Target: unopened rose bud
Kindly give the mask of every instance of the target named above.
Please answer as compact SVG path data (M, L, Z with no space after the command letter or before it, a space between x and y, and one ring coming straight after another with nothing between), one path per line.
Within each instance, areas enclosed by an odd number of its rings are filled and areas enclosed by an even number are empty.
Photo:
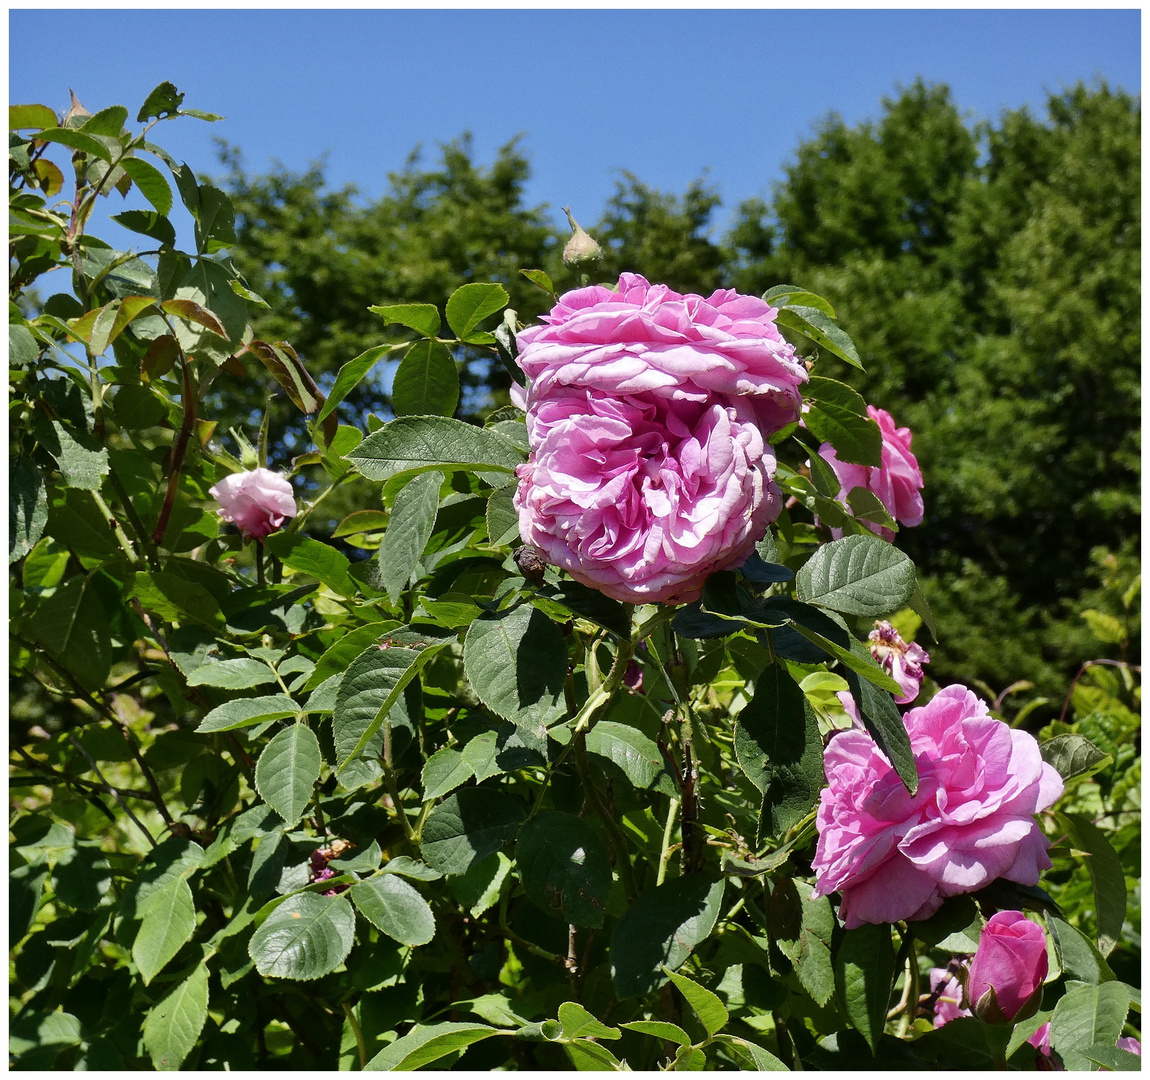
M977 951L971 965L966 995L976 1016L987 1023L1017 1022L1029 1018L1038 1010L1048 966L1045 935L1042 929L1019 911L1001 911L994 915L982 930Z
M570 269L583 268L600 261L602 257L602 250L596 241L580 227L571 214L569 206L563 208L573 232L564 249L562 259L564 265Z

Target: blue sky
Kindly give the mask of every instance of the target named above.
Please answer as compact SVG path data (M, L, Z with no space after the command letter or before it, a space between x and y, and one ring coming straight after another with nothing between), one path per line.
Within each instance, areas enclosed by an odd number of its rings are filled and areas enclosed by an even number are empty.
M340 10L18 10L10 12L10 100L65 108L70 86L91 111L116 103L135 111L153 86L167 78L186 93L185 105L226 115L216 125L185 119L160 126L155 141L202 172L217 172L213 136L242 147L249 170L265 171L272 159L299 170L326 153L329 183L355 183L365 196L378 195L418 142L434 162L437 144L470 129L479 161L489 163L498 147L519 134L534 171L526 200L557 208L568 202L584 225L596 221L624 168L659 190L680 193L705 170L724 200L722 219L744 198L767 194L797 145L830 109L852 122L881 114L881 100L918 76L951 85L957 104L973 121L1027 104L1041 115L1047 93L1097 78L1140 94L1141 13L1137 10L748 10Z

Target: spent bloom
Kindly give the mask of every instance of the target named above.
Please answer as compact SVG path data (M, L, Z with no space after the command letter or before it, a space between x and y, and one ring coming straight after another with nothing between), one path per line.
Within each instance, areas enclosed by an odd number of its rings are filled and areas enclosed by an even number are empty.
M888 621L876 620L868 639L871 653L886 673L903 688L901 696L894 698L898 704L909 704L918 696L924 677L922 664L930 662L930 656L921 646L913 642L908 644Z
M917 460L911 450L911 432L909 428L898 428L889 412L867 405L868 415L877 423L882 437L881 463L878 467L841 462L830 443L822 443L818 452L831 466L841 484L837 499L845 504L850 491L856 487L862 487L876 495L892 518L901 525L915 526L923 522L924 506L921 492L924 482ZM864 521L865 525L887 540L893 540L894 534L891 529ZM836 538L842 530L831 529Z
M531 458L518 471L517 507L522 537L577 580L624 602L686 602L698 598L707 575L742 563L783 507L774 479L776 462L766 439L798 418L806 369L774 325L776 311L760 299L721 289L708 297L680 294L632 274L622 274L616 292L598 285L565 293L542 323L518 334L519 363L531 380L526 403Z
M982 929L977 950L970 967L967 989L968 998L976 1015L987 1022L997 1023L1025 1019L1038 1009L1044 980L1049 970L1045 934L1038 924L1030 920L1020 911L1004 910L993 915Z
M209 489L209 493L219 504L219 515L224 520L236 524L245 538L262 539L282 526L285 520L295 516L297 509L291 485L283 476L264 468L230 474Z
M945 688L926 705L909 711L904 717L919 776L918 792L910 796L891 764L867 732L853 729L835 734L823 754L827 786L821 792L817 820L819 839L813 866L816 873L815 896L842 893L840 915L846 927L930 917L948 896L972 892L1001 877L1029 886L1038 883L1040 872L1052 865L1046 853L1048 843L1033 815L1053 805L1064 787L1058 773L1042 759L1036 739L989 716L987 706L967 688L957 685Z

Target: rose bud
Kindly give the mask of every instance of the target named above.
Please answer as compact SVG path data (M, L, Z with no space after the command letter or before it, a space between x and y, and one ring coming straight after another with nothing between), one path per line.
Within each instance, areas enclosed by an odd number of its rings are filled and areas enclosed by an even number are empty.
M231 474L209 489L209 493L219 504L219 515L224 520L236 524L245 538L262 539L282 526L285 520L295 516L297 509L291 485L283 476L264 468Z
M1028 919L1019 911L1001 911L993 916L982 930L977 951L971 964L967 989L967 996L975 1015L984 1022L997 1023L1020 1021L1033 1015L1039 1007L1048 964L1045 935L1041 927Z
M564 249L562 259L564 265L570 269L584 268L591 264L598 263L602 257L602 250L595 240L580 227L571 214L569 206L562 209L567 217L573 232Z

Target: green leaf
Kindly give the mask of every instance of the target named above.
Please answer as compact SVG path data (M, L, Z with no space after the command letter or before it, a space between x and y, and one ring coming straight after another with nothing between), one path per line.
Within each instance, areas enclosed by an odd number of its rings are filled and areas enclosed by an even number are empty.
M601 759L604 764L608 762L638 790L652 788L665 794L678 795L678 790L666 769L665 763L656 743L636 728L629 725L604 720L597 723L584 737L587 753Z
M128 111L124 106L114 105L101 110L84 121L81 129L92 134L116 137L120 136L128 116Z
M1082 1056L1091 1062L1102 1066L1108 1071L1142 1071L1141 1055L1133 1053L1105 1043L1097 1043L1082 1051Z
M384 874L352 886L350 895L355 907L381 931L404 945L419 946L431 941L435 933L435 919L429 904L415 888L396 873Z
M379 360L391 352L392 346L383 345L369 349L346 363L340 368L333 385L317 417L318 422L325 420L347 396L366 376Z
M143 1043L157 1071L177 1071L196 1044L207 1016L208 996L208 970L206 964L200 964L188 978L179 980L172 991L149 1011L143 1027Z
M823 783L822 742L815 713L802 690L779 665L770 664L758 679L753 698L737 716L734 733L734 748L740 766L752 784L764 794L763 815L771 835L780 836L804 817L816 803Z
M306 981L318 979L332 971L346 959L354 940L355 930L355 914L345 895L327 897L311 892L302 892L291 896L277 906L252 936L247 952L261 975Z
M834 402L812 402L804 417L804 423L815 437L834 446L838 460L874 467L881 466L882 437L876 422L865 415L860 416Z
M539 595L563 605L567 609L580 617L596 623L624 639L629 639L631 634L631 617L627 608L621 603L605 596L597 590L573 581L564 581L558 587L545 584L537 590Z
M29 624L29 633L36 640L87 689L96 690L103 686L108 676L111 660L108 617L97 595L93 577L80 575L70 579L56 589L54 594L42 602Z
M343 553L326 543L296 534L280 532L269 536L264 540L265 548L282 561L285 566L317 578L339 595L353 598L357 592L356 584L349 574L350 561Z
M664 972L678 988L690 1005L709 1036L714 1036L729 1022L729 1013L719 997L711 991L695 982L687 977L665 968Z
M430 801L438 799L465 783L475 775L473 767L466 759L461 751L450 747L445 747L432 754L423 767L421 778L424 789L424 801Z
M1086 1070L1090 1068L1089 1060L1085 1052L1098 1044L1114 1046L1121 1035L1131 999L1130 989L1120 981L1110 981L1097 986L1080 986L1069 990L1056 1004L1051 1021L1051 1046L1061 1057L1068 1071Z
M379 641L387 630L394 629L398 624L394 621L379 623L368 623L340 636L321 656L303 688L305 690L314 689L334 675L343 673L355 658L362 654L366 647Z
M778 1058L763 1048L747 1040L728 1035L718 1035L716 1039L727 1044L744 1050L751 1059L754 1069L760 1071L790 1071L786 1065Z
M39 140L56 143L107 162L112 163L111 152L99 139L92 135L75 129L65 128L48 128L38 132L35 137Z
M1114 973L1092 941L1081 931L1051 913L1046 914L1046 923L1054 942L1060 964L1066 978L1090 984L1097 984L1115 979Z
M137 909L141 924L132 947L132 955L145 986L168 963L191 936L195 928L195 911L192 893L185 875L181 873L147 895L141 900Z
M681 1046L691 1046L691 1038L682 1028L672 1023L661 1021L646 1021L642 1020L619 1024L623 1029L632 1030L663 1040L674 1042Z
M415 475L397 492L388 525L380 544L377 555L381 581L393 605L397 604L421 558L434 529L439 507L439 491L444 478L441 473L433 471Z
M40 347L28 326L20 323L9 323L9 359L10 367L18 368L23 367L35 362L40 352Z
M589 1039L578 1039L563 1043L564 1048L576 1069L580 1071L624 1071L624 1066L614 1054L604 1046Z
M58 899L75 909L89 912L95 911L112 887L111 867L97 844L80 842L60 856L56 863L53 874L55 891Z
M1098 939L1098 947L1103 956L1108 956L1122 936L1122 929L1126 914L1127 888L1121 860L1103 831L1084 815L1067 813L1060 816L1067 822L1074 847L1084 852L1086 865L1092 882Z
M112 216L111 219L123 227L150 237L158 241L161 245L174 246L176 242L176 235L174 227L168 219L154 211L128 210Z
M915 583L914 565L906 555L879 537L855 535L834 541L819 548L796 575L796 594L799 599L841 612L873 618L882 617L904 606L912 594Z
M830 303L823 298L798 286L784 285L776 285L762 295L762 299L774 307L783 307L793 304L797 304L818 309L831 318L835 318L835 313Z
M333 712L333 733L339 773L363 752L373 737L383 726L388 714L412 679L416 677L422 667L445 643L441 641L419 651L401 647L382 648L371 646L357 657L345 672L338 691Z
M150 119L162 117L176 112L182 103L185 95L178 90L170 81L164 81L150 92L136 117L137 122L143 123Z
M475 330L482 321L501 310L508 303L509 295L501 285L490 283L470 283L462 286L453 293L446 304L446 315L448 323L456 335L463 341L475 340Z
M836 988L850 1022L863 1036L875 1055L885 1025L895 967L895 956L891 939L891 927L886 924L869 924L845 931L834 960Z
M484 613L470 625L464 643L464 666L469 681L480 701L498 715L532 732L542 733L548 724L565 715L564 688L568 664L566 643L559 628L541 612L529 605L521 606L500 614Z
M228 689L244 689L276 682L276 675L273 669L265 662L251 658L246 657L221 661L210 661L195 669L186 681L190 687L203 685Z
M439 334L441 322L438 310L433 304L414 303L410 304L382 305L369 306L368 310L382 317L386 324L399 324L415 330L426 338L434 338Z
M547 273L541 270L531 269L520 269L519 273L541 289L546 292L554 298L558 298L551 279Z
M821 310L805 305L782 307L776 318L777 325L784 330L792 330L807 338L817 346L837 356L858 369L863 370L857 350L849 336Z
M282 694L234 699L211 710L196 729L199 734L238 729L266 721L298 716L302 710L292 699Z
M425 822L420 848L427 865L447 876L462 875L474 864L495 853L514 836L525 815L520 802L504 792L483 788L468 788L455 793L433 809Z
M1083 736L1075 734L1058 735L1040 744L1040 751L1044 761L1053 766L1065 781L1077 776L1089 776L1099 771L1113 760L1110 754L1104 752Z
M417 473L435 469L445 471L450 468L472 471L511 474L524 459L523 453L498 433L446 417L401 417L389 423L365 440L347 457L362 475L371 480L381 481L405 473Z
M612 973L616 994L620 999L644 995L664 983L663 966L676 970L711 933L719 916L724 888L724 879L715 880L705 873L693 873L643 892L620 919L613 933L610 950Z
M14 867L9 874L9 919L10 945L15 946L30 930L40 903L44 883L48 876L48 867L44 862Z
M149 162L137 157L127 157L121 160L120 165L136 185L141 193L161 217L166 217L172 210L172 194L170 186L161 172Z
M395 373L391 394L392 405L397 416L452 416L459 401L459 378L454 359L448 349L440 341L416 341L404 356Z
M509 545L518 537L519 521L518 514L513 504L517 484L509 484L494 490L488 498L485 517L489 540L493 546L502 547Z
M827 1005L834 993L834 971L831 949L835 920L829 897L812 898L813 886L798 879L793 883L801 901L801 929L793 950L786 953L793 964L801 984L820 1008Z
M27 555L41 538L48 522L48 504L46 487L38 469L29 457L18 455L11 458L9 464L9 529L10 543L9 560L10 564Z
M299 822L312 797L314 785L320 777L322 753L316 736L303 722L297 722L277 734L264 748L259 757L255 771L255 784L261 796L284 820L289 827Z
M519 830L515 855L522 884L529 898L545 911L567 923L583 927L602 927L612 881L611 866L606 848L598 832L586 821L574 815L557 811L545 811L524 823Z
M417 1026L388 1046L368 1062L365 1069L376 1071L411 1071L433 1063L448 1055L461 1051L474 1043L494 1035L503 1034L498 1029L485 1025L478 1025L459 1022L443 1022L426 1026Z
M67 486L92 491L99 491L103 477L107 475L110 469L107 449L101 446L93 449L77 440L66 427L58 421L51 421L57 445L51 449ZM85 435L84 442L89 443L94 441Z
M58 118L54 111L43 105L25 105L9 104L9 125L10 131L19 130L50 128L56 127Z
M899 526L877 495L863 487L856 486L847 493L847 502L854 516L898 532Z
M560 1005L557 1016L562 1029L561 1039L588 1038L600 1038L616 1040L622 1037L619 1029L602 1023L591 1013L579 1003L568 1001Z

